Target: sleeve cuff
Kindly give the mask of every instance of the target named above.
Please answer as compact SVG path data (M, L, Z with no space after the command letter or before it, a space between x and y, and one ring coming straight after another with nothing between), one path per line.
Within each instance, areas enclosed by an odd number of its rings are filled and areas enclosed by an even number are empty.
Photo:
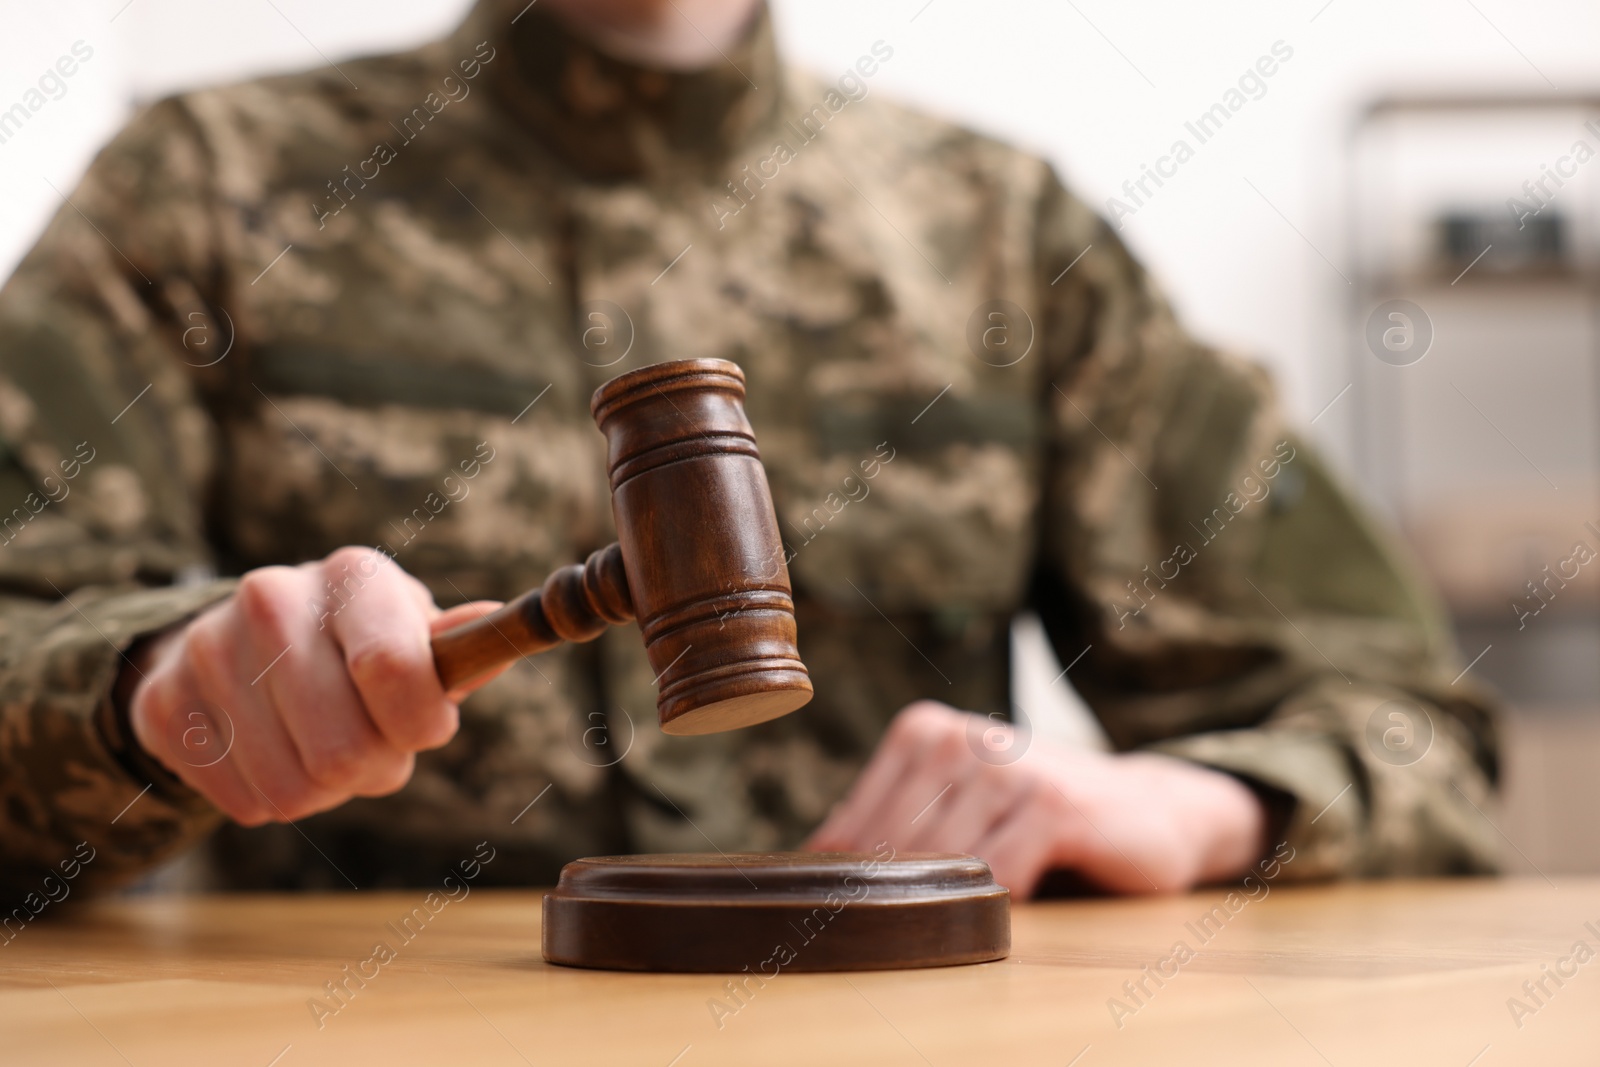
M1365 778L1341 744L1329 738L1298 730L1250 729L1192 735L1154 744L1148 750L1187 760L1240 778L1262 798L1269 821L1268 851L1285 842L1292 850L1292 859L1283 860L1283 877L1294 882L1326 879L1355 874L1362 853L1367 810Z
M142 643L188 621L231 594L237 583L230 579L132 594L117 604L119 615L132 615L127 619L119 619L116 627L118 660L114 663L114 678L95 708L95 725L98 735L114 759L137 781L148 782L153 792L182 806L203 802L199 795L152 757L138 744L129 719L131 700L140 676L130 668L131 653Z
M49 604L14 602L8 605L8 666L0 675L0 804L0 887L32 883L75 854L83 864L85 884L105 888L124 883L196 843L215 827L222 816L207 800L178 783L135 745L125 721L118 723L112 696L128 650L141 640L194 616L232 591L232 582L212 582L205 585L141 590L79 589L68 602Z

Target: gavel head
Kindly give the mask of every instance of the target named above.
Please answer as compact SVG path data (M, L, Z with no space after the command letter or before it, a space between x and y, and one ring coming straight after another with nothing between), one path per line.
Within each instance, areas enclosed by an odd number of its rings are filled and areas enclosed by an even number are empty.
M657 680L659 725L669 735L693 735L729 730L778 718L808 703L814 692L798 653L792 594L769 486L743 406L745 380L739 366L719 359L697 359L656 364L622 375L596 390L590 409L607 441L614 518L630 597Z

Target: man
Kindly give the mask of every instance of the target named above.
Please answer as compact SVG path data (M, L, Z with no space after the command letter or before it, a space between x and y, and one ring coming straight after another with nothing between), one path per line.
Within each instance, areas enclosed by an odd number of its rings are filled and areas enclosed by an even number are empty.
M1277 411L1262 375L1189 339L1113 233L1034 157L881 101L870 88L896 43L866 41L849 71L823 82L781 67L759 0L482 0L456 35L414 52L177 97L149 107L106 149L0 296L0 432L9 445L0 703L0 844L7 881L25 889L84 842L94 884L123 882L204 839L217 885L271 887L424 883L491 840L493 881L548 882L564 860L601 852L873 847L976 852L1022 897L1055 870L1113 892L1167 891L1242 876L1271 854L1281 878L1492 870L1492 831L1481 815L1497 775L1490 703L1461 670L1436 607ZM614 538L589 393L617 373L659 360L703 356L739 362L784 533L814 704L760 729L668 740L653 727L653 675L629 629L519 663L476 693L441 691L427 639ZM1058 749L1008 726L1008 623L1032 606L1118 754Z

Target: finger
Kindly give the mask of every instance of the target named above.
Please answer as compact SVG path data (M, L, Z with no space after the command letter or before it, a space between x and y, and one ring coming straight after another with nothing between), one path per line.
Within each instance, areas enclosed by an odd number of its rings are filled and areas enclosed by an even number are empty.
M431 622L408 577L392 561L371 549L341 549L327 559L329 568L350 570L365 581L326 621L342 652L346 669L372 721L387 740L401 751L418 751L442 746L456 733L459 710L447 698L437 674L429 642Z
M964 712L946 717L929 738L922 739L913 747L909 764L892 790L881 800L874 815L875 831L901 848L916 849L916 840L938 834L941 822L960 813L963 806L993 802L987 794L993 788L978 780L985 769L968 748Z
M915 823L906 847L913 851L943 851L973 853L979 842L1016 808L1027 791L1030 780L1025 772L1015 767L990 768L979 763L980 769L968 775Z
M291 821L335 806L346 797L321 786L311 778L285 728L262 692L241 679L252 666L247 657L252 652L239 610L228 610L197 620L186 633L186 666L195 680L194 693L220 710L231 728L231 744L225 757L213 767L230 762L267 808L257 821Z
M342 652L325 628L326 619L304 609L307 603L317 604L315 576L302 569L264 568L246 574L234 596L247 645L261 664L248 663L239 680L259 697L282 724L307 775L322 788L338 795L384 796L399 789L408 781L413 764L411 754L395 747L378 731L348 674Z
M871 827L876 824L875 814L882 797L886 796L900 780L910 764L911 756L904 743L886 738L868 763L844 800L834 806L828 817L807 842L807 847L816 850L852 851L866 847L863 842Z
M815 831L808 848L848 850L866 848L886 838L881 834L871 843L865 839L885 825L880 812L896 793L908 770L921 761L923 750L933 744L945 726L941 721L943 716L955 714L951 709L933 702L920 702L908 706L896 715L875 752L843 803L833 810L824 824Z
M197 697L198 685L180 659L168 666L151 672L135 693L130 709L130 724L140 746L170 772L232 819L243 825L258 825L269 820L271 814L257 792L248 785L237 766L226 758L235 736L231 716Z
M1044 802L1036 789L1018 805L973 848L973 853L988 863L998 883L1009 888L1016 899L1025 900L1032 896L1046 871L1058 866L1072 866L1069 857L1062 855L1060 814L1053 805Z
M503 606L502 602L490 601L476 601L453 607L434 616L430 624L431 637L436 635L492 613ZM468 695L497 678L515 664L516 659L511 659L499 667L494 668L463 683L448 691L447 698L457 705Z

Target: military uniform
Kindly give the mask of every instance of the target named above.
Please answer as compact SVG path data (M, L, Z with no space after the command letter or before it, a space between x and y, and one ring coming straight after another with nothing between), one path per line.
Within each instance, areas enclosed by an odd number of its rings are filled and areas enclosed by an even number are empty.
M1008 623L1031 606L1117 750L1158 749L1239 775L1271 800L1297 856L1284 877L1490 870L1494 863L1492 701L1461 670L1439 610L1396 550L1283 419L1263 374L1190 338L1113 232L1034 156L881 100L871 82L896 47L867 41L850 73L824 81L780 64L765 13L727 62L697 73L650 72L600 55L534 8L485 0L451 38L412 52L178 96L145 108L102 153L0 295L0 506L11 510L0 536L0 845L6 881L24 891L84 841L96 851L83 876L101 886L125 881L204 840L220 885L271 887L426 883L486 838L499 849L492 879L539 882L582 853L794 847L844 793L900 707L918 697L1009 716ZM784 720L733 734L672 740L654 726L652 674L632 628L526 660L466 702L456 740L421 757L408 787L287 826L218 829L219 815L133 749L110 697L129 646L229 595L231 574L378 544L446 603L513 596L614 538L590 393L614 375L661 359L723 357L739 363L783 530L815 703ZM1430 733L1424 757L1397 762L1372 740L1394 700Z

